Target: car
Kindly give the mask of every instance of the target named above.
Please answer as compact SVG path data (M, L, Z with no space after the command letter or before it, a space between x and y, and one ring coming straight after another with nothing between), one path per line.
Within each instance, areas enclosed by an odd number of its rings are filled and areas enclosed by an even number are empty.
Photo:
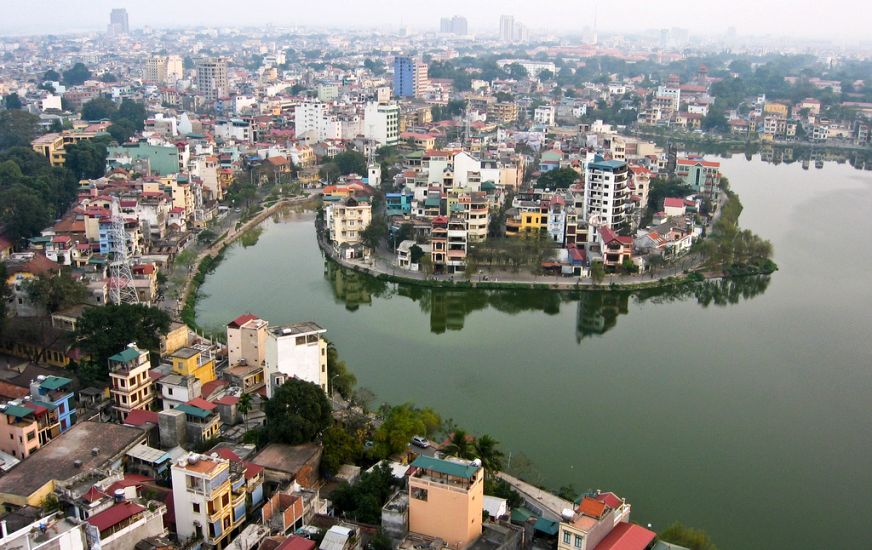
M430 448L430 443L426 438L419 436L414 436L411 441L412 444L418 447L423 448Z

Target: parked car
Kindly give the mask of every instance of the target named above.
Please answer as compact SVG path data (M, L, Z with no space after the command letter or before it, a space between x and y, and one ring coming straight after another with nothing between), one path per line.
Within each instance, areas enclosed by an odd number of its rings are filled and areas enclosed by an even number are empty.
M430 448L430 443L426 438L419 436L414 436L411 441L412 444L418 447L423 448Z

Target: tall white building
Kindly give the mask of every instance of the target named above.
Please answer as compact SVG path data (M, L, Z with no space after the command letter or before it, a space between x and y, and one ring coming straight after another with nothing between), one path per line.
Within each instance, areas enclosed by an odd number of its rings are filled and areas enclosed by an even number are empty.
M366 105L364 115L364 134L367 139L371 139L376 141L382 146L389 146L396 145L399 140L399 126L400 106L394 103L381 103L371 102Z
M510 43L514 40L514 29L515 25L514 16L508 15L500 15L500 41Z
M228 95L228 87L227 64L225 60L221 58L207 58L199 61L197 65L197 85L198 89L205 97L207 101L212 102L220 98Z
M284 326L270 327L267 333L265 351L265 373L267 381L267 396L271 399L275 390L290 378L297 378L317 385L327 392L328 386L327 363L327 343L323 336L327 330L313 322L303 322Z
M169 55L165 56L153 56L147 60L145 66L143 74L143 80L147 82L174 84L177 81L182 79L184 75L183 64L182 58L177 55Z
M607 227L615 232L627 227L627 207L630 197L629 186L629 171L626 162L617 160L604 160L602 156L589 153L584 163L584 206L585 220L594 225Z

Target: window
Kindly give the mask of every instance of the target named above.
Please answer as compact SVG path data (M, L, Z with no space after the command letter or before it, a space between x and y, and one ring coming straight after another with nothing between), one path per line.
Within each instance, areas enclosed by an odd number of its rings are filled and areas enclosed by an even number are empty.
M575 536L575 541L574 545L576 548L580 548L582 546L583 538L582 536L576 535Z
M35 432L31 432L27 434L27 439L28 441L32 441L35 438L36 434Z
M428 493L427 489L413 487L411 493L412 498L423 501L427 501Z
M566 544L571 544L571 542L572 536L570 532L564 531L563 534L563 543Z
M198 503L192 503L192 507L193 513L197 513L198 515L200 512L200 504Z

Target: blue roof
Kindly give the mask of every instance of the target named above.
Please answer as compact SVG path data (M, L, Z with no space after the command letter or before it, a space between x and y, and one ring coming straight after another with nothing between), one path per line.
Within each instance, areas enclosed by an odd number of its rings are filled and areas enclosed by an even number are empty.
M619 160L600 160L598 156L598 159L588 164L590 167L603 170L611 171L622 168L626 166L626 162Z

